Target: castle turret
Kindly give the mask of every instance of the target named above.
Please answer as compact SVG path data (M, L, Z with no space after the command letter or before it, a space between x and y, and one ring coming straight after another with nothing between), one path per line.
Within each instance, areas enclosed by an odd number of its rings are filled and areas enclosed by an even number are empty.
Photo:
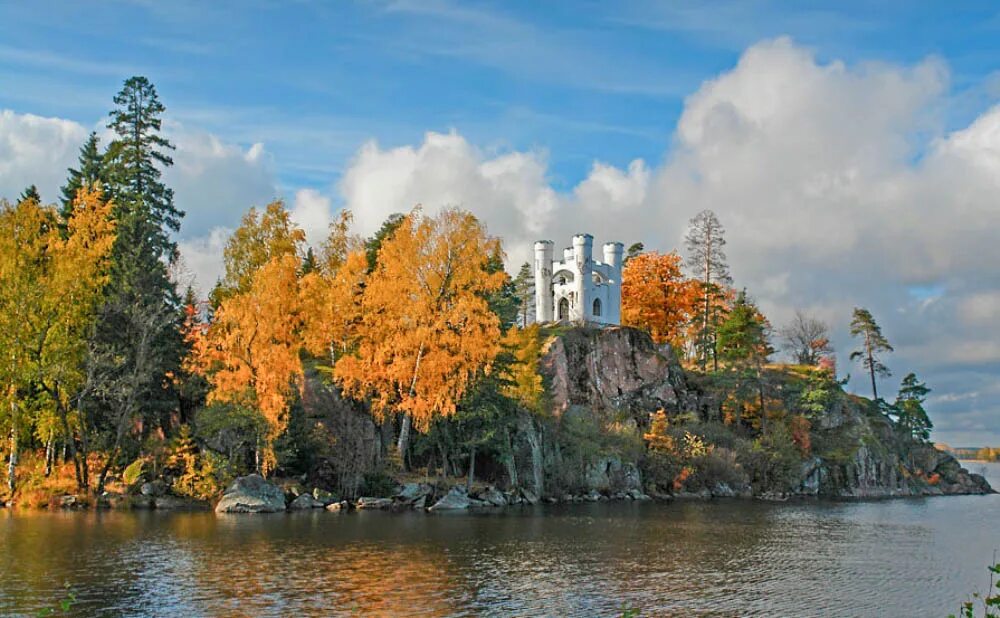
M553 241L542 240L535 243L534 247L535 253L534 276L535 294L536 322L543 323L553 321L552 269L553 261Z
M623 263L624 245L620 242L610 242L603 245L603 253L604 261L610 268L611 281L608 286L608 301L604 321L614 324L620 323L621 289L623 270Z
M590 294L593 278L592 270L593 264L592 250L593 246L593 237L589 234L578 234L573 237L573 256L575 265L574 292L574 298L570 308L570 319L575 322L589 319Z

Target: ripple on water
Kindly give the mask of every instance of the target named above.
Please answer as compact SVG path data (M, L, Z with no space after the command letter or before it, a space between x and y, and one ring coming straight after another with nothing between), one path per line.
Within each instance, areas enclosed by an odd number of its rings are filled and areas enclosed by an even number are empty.
M117 616L176 615L350 615L504 616L508 615L611 616L624 605L643 609L643 615L801 616L828 615L946 616L971 591L985 584L985 567L999 541L992 520L1000 501L997 496L857 503L788 503L779 505L741 501L667 504L590 504L446 516L374 513L335 515L324 512L269 516L217 517L210 513L3 514L0 518L0 614L31 615L60 596L65 581L77 592L81 614Z

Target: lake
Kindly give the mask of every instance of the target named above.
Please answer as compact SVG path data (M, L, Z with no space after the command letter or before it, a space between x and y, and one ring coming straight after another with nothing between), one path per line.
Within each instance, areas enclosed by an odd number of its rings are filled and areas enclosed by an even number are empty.
M574 504L454 514L360 512L347 514L320 512L251 516L156 512L0 512L0 615L32 615L63 598L66 583L77 595L74 616L298 616L302 615L551 616L615 616L627 605L645 616L945 616L974 590L984 590L989 582L986 568L1000 544L999 495L854 502L805 501L776 504L754 501ZM1000 487L1000 464L967 463L971 471L985 471L993 486Z

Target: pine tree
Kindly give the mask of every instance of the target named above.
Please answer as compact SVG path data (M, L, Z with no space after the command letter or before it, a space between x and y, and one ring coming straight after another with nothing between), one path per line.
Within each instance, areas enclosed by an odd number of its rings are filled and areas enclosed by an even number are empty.
M699 352L701 369L706 369L710 357L716 370L718 369L717 333L718 317L716 309L724 287L731 282L726 255L723 249L726 243L724 236L725 231L714 212L705 209L692 219L685 239L688 255L687 264L702 285L701 300L702 311L699 319L696 344Z
M71 215L72 207L78 192L84 185L91 185L99 181L105 184L104 159L99 147L99 138L96 132L92 132L81 148L78 163L78 168L70 168L66 184L61 190L62 196L62 214L64 219L68 219Z
M881 361L879 357L881 353L894 351L892 347L882 333L880 328L869 311L863 308L855 308L850 328L850 335L857 337L862 337L862 347L850 354L851 361L862 359L863 365L870 375L873 392L873 399L878 400L876 375L886 377L891 376L891 371Z
M915 374L911 372L904 377L900 386L894 406L898 424L909 436L916 440L925 441L929 439L933 425L924 409L923 404L931 390L924 383L919 382Z

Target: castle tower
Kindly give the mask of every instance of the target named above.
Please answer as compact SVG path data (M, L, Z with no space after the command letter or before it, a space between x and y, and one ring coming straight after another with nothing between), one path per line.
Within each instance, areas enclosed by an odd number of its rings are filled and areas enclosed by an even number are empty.
M623 266L624 245L620 242L608 242L603 247L604 263L608 266L610 278L613 284L608 287L608 294L607 313L604 317L609 323L620 324L621 320L620 310L621 306L621 289Z
M593 259L592 255L593 243L593 237L589 234L578 234L573 237L573 259L575 268L574 288L570 304L570 321L585 321L590 317L588 314L592 301L590 292L593 279Z
M534 248L535 252L534 273L536 322L543 323L554 321L553 308L552 279L553 255L553 241L544 240L535 242Z
M604 262L595 262L593 254L593 237L588 233L574 235L571 246L563 249L560 262L554 259L552 241L539 241L535 243L535 298L536 302L535 321L541 323L554 322L618 325L620 321L621 286L623 245L617 242L606 243L603 247L602 257Z

